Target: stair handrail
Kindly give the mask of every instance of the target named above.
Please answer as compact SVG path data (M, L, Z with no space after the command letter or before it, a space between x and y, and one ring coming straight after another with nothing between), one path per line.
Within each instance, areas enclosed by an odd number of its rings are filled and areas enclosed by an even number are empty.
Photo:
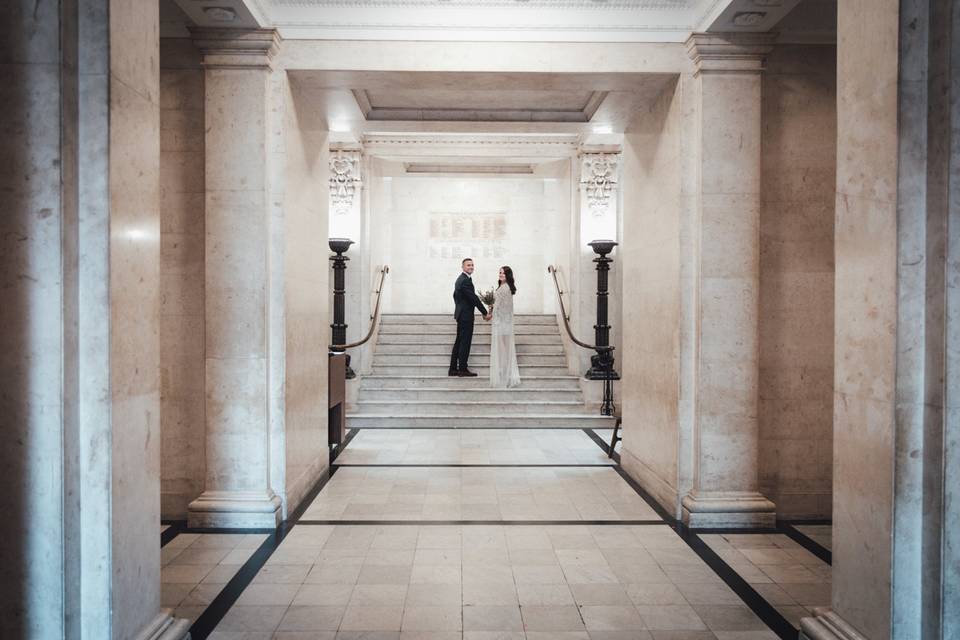
M379 270L380 276L379 283L375 293L377 297L374 310L370 315L371 323L368 331L364 338L355 342L343 345L331 345L330 349L340 351L361 346L370 340L374 333L379 323L382 293L384 286L386 276L390 270L389 265L385 265Z
M556 290L565 329L572 342L583 348L600 352L614 351L614 346L599 346L586 343L580 340L575 336L569 323L569 317L566 311L562 296L563 292L560 286L557 275L559 268L554 265L549 265L546 270L552 275Z

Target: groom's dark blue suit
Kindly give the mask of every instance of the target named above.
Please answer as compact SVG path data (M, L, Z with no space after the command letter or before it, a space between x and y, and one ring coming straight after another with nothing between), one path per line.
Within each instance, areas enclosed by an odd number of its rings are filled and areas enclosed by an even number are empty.
M457 322L457 333L451 356L450 374L468 370L468 362L472 341L474 322L474 308L478 309L482 315L487 316L487 310L477 295L471 278L465 273L461 273L456 281L453 296L455 307L454 316Z

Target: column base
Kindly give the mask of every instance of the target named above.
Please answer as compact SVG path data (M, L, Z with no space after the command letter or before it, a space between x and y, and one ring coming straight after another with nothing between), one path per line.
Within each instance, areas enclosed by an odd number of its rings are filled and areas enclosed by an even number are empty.
M801 618L800 640L867 640L867 638L858 632L838 615L828 608L814 608L814 617Z
M269 529L276 528L281 521L281 499L271 491L259 492L235 491L207 491L188 505L188 526L192 528L258 528Z
M684 524L693 529L720 528L774 528L776 524L775 504L757 492L701 492L689 494L682 499L682 517Z
M189 629L191 625L190 620L174 618L170 609L164 609L136 636L136 640L184 640L190 638Z

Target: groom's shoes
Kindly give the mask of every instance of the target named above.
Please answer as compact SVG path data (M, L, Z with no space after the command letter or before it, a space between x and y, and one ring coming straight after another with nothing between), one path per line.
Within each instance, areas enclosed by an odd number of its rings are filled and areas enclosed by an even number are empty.
M460 373L456 370L451 368L448 372L448 376L451 377L459 377Z
M478 375L477 373L467 370L462 370L458 372L459 377L477 377Z

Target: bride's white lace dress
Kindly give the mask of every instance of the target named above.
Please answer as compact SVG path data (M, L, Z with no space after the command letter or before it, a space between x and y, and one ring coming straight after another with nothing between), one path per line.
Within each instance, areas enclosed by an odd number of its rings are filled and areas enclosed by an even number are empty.
M491 387L502 388L514 387L520 385L520 378L515 345L514 330L513 296L507 284L501 284L494 293L494 301L491 333L490 380Z

